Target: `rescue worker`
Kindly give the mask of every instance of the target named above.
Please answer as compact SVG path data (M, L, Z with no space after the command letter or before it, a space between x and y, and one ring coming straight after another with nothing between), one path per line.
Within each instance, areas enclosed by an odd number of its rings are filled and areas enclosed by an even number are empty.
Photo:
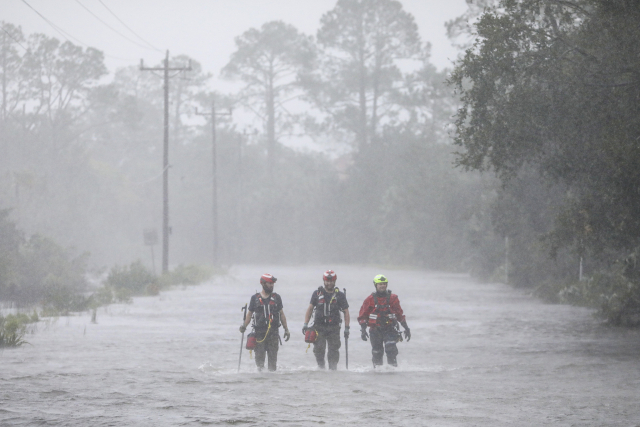
M341 346L340 333L341 317L339 313L343 312L345 325L344 334L345 339L349 338L350 318L346 296L342 291L335 287L337 276L333 270L328 270L323 275L324 285L313 292L306 313L302 333L306 334L309 329L308 325L315 308L313 329L317 332L317 338L315 342L313 351L319 368L325 369L325 349L327 354L327 359L330 370L336 370L340 358L339 350Z
M384 275L376 275L373 281L376 291L365 299L360 310L358 320L361 327L361 337L363 341L368 341L367 326L369 326L372 350L372 360L375 367L383 364L383 353L387 354L387 364L397 366L397 358L398 351L396 343L403 340L398 325L403 325L405 338L408 342L412 337L397 295L387 290L388 280Z
M290 337L281 297L273 291L275 283L277 279L270 274L263 274L260 279L262 291L252 296L244 322L240 325L240 332L244 333L253 316L253 330L257 342L255 350L255 362L260 372L264 367L266 355L268 357L268 367L269 371L275 371L277 368L277 355L279 347L279 327L281 323L284 328L284 338L287 342Z

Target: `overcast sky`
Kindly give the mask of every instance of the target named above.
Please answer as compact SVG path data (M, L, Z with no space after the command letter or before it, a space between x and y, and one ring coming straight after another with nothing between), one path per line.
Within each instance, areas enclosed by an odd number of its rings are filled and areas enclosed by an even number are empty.
M43 17L68 34L67 38L73 43L95 47L105 52L107 65L111 72L120 67L138 64L143 57L146 64L156 64L164 58L164 52L168 49L171 55L185 54L202 64L204 71L213 73L216 78L221 68L225 65L234 49L234 38L250 28L259 27L267 21L280 20L293 25L306 34L315 35L322 15L334 7L337 0L0 0L0 19L21 27L25 35L38 32L64 40L62 35L53 28ZM423 40L432 42L432 62L439 69L449 66L458 53L446 37L444 22L462 14L466 9L466 0L402 0L403 7L415 17ZM137 43L130 41L113 31L109 26ZM145 42L156 47L158 51L147 46Z

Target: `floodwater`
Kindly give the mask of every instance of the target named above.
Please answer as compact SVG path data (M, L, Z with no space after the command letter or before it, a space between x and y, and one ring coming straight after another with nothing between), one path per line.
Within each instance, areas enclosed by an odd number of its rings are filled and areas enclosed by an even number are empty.
M208 425L312 426L316 425L541 426L640 426L640 406L636 400L640 386L640 331L603 327L590 310L567 306L544 304L520 291L500 284L477 284L465 276L413 270L393 270L348 266L242 266L207 284L164 292L160 296L135 298L132 305L117 304L98 310L97 324L91 324L89 314L39 322L36 334L26 336L31 345L0 352L0 426L151 426ZM349 371L345 369L344 342L338 372L319 371L300 331L312 291L321 284L322 272L331 267L338 273L338 287L346 287L354 321L363 299L373 290L372 277L382 272L390 279L389 288L399 295L413 336L410 342L399 343L398 368L372 368L369 342L361 342L356 324L349 345ZM279 278L275 290L281 294L293 338L280 348L277 373L259 372L245 349L238 374L241 308L259 286L258 277L267 271Z

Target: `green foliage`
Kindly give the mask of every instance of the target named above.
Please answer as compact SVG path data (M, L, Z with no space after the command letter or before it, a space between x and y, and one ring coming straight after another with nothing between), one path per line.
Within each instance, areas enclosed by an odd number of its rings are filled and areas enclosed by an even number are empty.
M209 280L214 274L214 268L196 265L183 265L181 264L171 271L161 276L160 281L162 284L162 288L178 285L195 285Z
M96 308L100 306L105 306L110 304L114 302L114 298L113 291L110 287L106 286L102 286L95 291L92 295L92 308Z
M28 342L24 340L24 334L22 331L8 332L0 330L0 348L9 347L18 347Z
M518 285L537 287L539 292L566 301L593 304L594 295L600 292L612 301L605 313L630 311L614 302L625 297L633 305L634 291L609 291L601 289L621 283L613 265L640 244L640 203L637 191L640 186L640 152L636 141L640 130L640 109L637 102L640 84L637 73L629 72L639 66L640 10L634 1L583 0L576 2L551 2L540 0L502 0L498 7L486 10L475 26L477 38L456 67L450 81L458 88L463 104L457 116L456 144L463 148L457 161L467 169L495 171L504 183L495 202L493 220L498 234L510 237L513 244L511 253L512 271ZM592 282L575 284L580 256L588 260ZM625 273L626 280L635 283L635 279ZM549 283L564 283L561 289Z
M264 123L267 135L268 162L275 162L276 143L279 137L291 131L299 119L286 109L287 100L295 99L294 92L300 94L299 75L312 68L315 56L315 47L311 38L301 33L293 26L280 21L265 22L260 29L249 29L235 39L236 50L232 55L229 62L221 71L222 76L229 79L241 79L245 84L239 97L243 105L257 115Z
M617 326L634 327L640 326L640 270L637 263L640 253L640 247L623 258L618 259L610 269L595 274L587 280L564 287L558 294L561 301L581 305L599 308L601 314L609 324Z
M617 326L636 327L640 326L640 283L630 281L626 278L622 276L609 275L596 277L596 285L600 288L605 288L608 292L599 294L601 301L600 311L610 324Z
M28 324L37 322L39 319L37 314L34 310L34 314L30 316L24 313L10 314L5 317L0 315L0 348L11 347L18 347L28 343L24 339Z
M19 250L24 241L23 234L16 228L15 224L8 219L9 214L9 210L0 210L0 299L9 299L9 295L13 294L16 289L18 278L18 274L17 270L20 258L20 254Z
M88 301L82 294L87 285L85 277L87 253L75 258L71 258L68 252L49 239L35 234L26 243L21 251L20 274L20 293L19 302L26 304L40 304L45 308L62 313L67 313L71 311L81 311L86 309Z
M327 128L346 132L350 143L355 136L355 145L359 151L365 150L368 144L375 144L383 125L398 113L398 106L394 98L399 95L398 87L403 75L397 65L400 60L417 59L425 56L414 17L404 10L400 2L393 0L339 0L333 9L322 15L317 37L321 52L319 65L313 74L304 78L308 94L321 109L329 114L330 118L325 124Z
M112 289L116 300L122 302L130 302L133 295L142 295L146 294L148 290L151 290L151 294L158 294L154 290L158 285L158 278L151 272L139 260L132 263L128 266L117 266L112 267L106 280L106 286ZM103 297L106 297L106 291L102 292Z
M209 279L214 273L214 269L195 265L180 265L173 270L159 277L150 272L139 260L127 266L114 266L109 273L104 286L93 294L93 301L98 305L105 305L114 301L127 303L131 302L133 296L146 295L152 296L158 295L160 291L177 285L193 285L201 283Z
M71 257L68 250L63 249L50 239L36 234L25 240L13 222L9 221L7 211L0 211L0 299L14 302L21 306L40 304L46 309L62 313L85 310L88 301L82 294L86 287L85 275L87 254L75 258Z
M169 187L173 231L171 242L172 263L205 263L211 260L211 123L186 121L196 103L208 113L214 98L221 114L229 104L251 106L264 122L265 132L237 132L232 117L221 115L217 124L219 261L229 264L239 262L379 261L465 269L476 264L465 239L471 234L481 248L488 247L478 237L487 233L487 212L472 212L485 190L480 178L450 171L451 154L445 128L456 103L443 83L446 73L428 64L428 49L421 44L415 19L396 1L340 1L323 17L318 35L323 49L321 62L313 38L282 22L270 22L240 34L224 75L245 82L243 90L224 103L206 87L207 76L193 60L189 78L171 81L171 163ZM157 196L162 191L161 162L162 85L156 77L133 67L118 70L108 85L96 85L96 77L103 71L98 53L42 36L26 37L32 50L28 55L13 40L22 40L19 28L5 27L15 38L8 38L10 68L29 74L24 83L16 72L7 73L11 107L27 105L26 116L3 123L10 156L0 158L0 202L21 207L14 214L30 230L46 230L55 240L90 249L94 262L123 265L141 254L141 222L157 216ZM89 301L72 301L74 288L62 273L41 274L43 286L33 287L33 295L46 294L52 301L48 309L64 312L87 304L91 307L144 294L154 294L172 283L194 281L179 268L168 277L138 285L132 281L98 290ZM327 120L311 134L298 135L302 128L290 120L297 111L281 108L292 97L297 103L315 101ZM279 143L291 135L314 138L313 142L341 150L366 135L366 144L342 158L290 149ZM42 110L32 109L49 90L34 80L48 63L54 64L45 72L54 79L69 71L69 78L55 82L53 88L70 100L59 108L47 103ZM397 62L408 59L424 66L412 75L403 75ZM186 65L188 57L169 57L171 65ZM115 274L135 276L130 267L121 267ZM455 195L463 193L474 197L468 201Z
M534 294L548 302L569 304L594 308L598 309L598 313L605 319L607 323L614 326L635 327L640 326L640 283L632 281L619 272L609 272L605 273L599 273L588 279L580 282L576 281L568 283L556 282L546 282L540 285L535 289Z

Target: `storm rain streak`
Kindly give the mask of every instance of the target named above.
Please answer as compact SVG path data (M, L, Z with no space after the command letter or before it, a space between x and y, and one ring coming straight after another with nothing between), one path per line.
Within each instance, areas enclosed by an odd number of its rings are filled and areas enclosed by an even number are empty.
M88 313L38 324L38 333L26 337L30 344L0 354L0 426L36 425L100 426L105 425L317 425L463 425L486 426L539 425L569 426L636 425L640 417L636 396L640 380L640 331L607 328L591 316L592 310L563 305L546 305L518 290L502 284L477 284L466 276L413 270L382 270L375 268L336 266L282 267L267 265L238 267L211 283L163 292L159 297L137 297L132 305L115 304L98 309L97 324L91 324ZM346 288L353 313L373 290L372 278L381 272L389 279L389 289L398 294L412 331L412 341L399 343L398 367L371 367L371 344L361 341L352 317L352 332L349 342L349 371L345 369L343 345L337 371L319 370L301 332L310 293L322 283L321 274L329 267L338 273L337 288ZM259 287L259 276L268 271L278 277L277 288L287 314L291 338L280 347L277 372L259 372L245 349L238 374L241 308Z

